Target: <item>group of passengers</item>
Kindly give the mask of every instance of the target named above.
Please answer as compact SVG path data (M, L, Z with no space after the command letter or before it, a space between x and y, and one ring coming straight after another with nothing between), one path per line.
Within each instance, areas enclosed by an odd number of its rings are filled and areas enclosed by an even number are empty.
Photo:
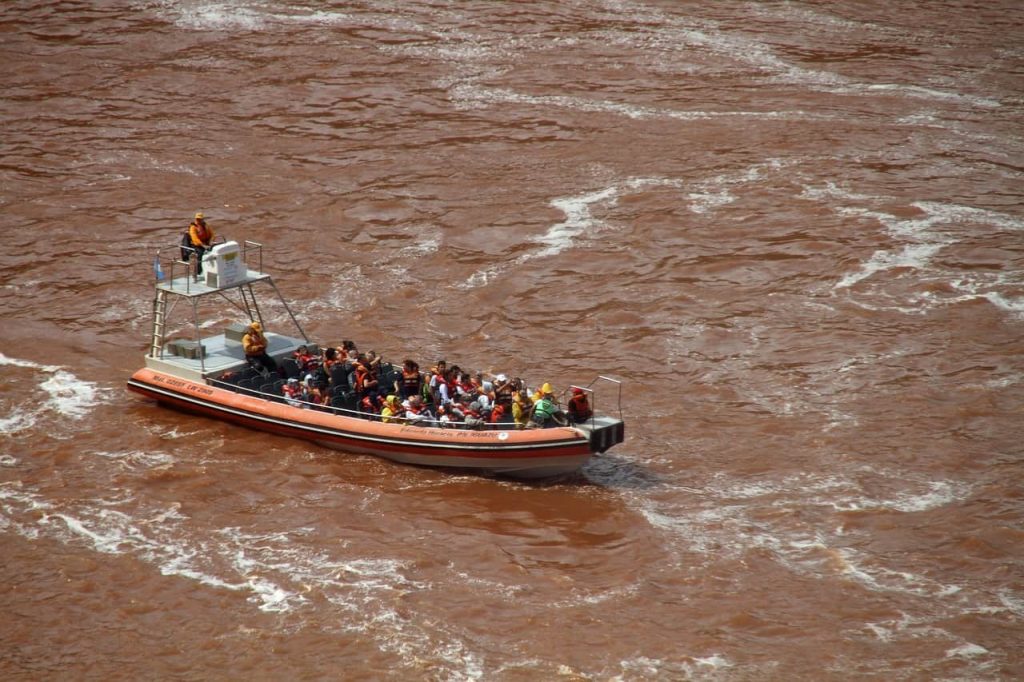
M510 378L504 374L485 376L483 372L468 372L441 359L427 372L422 372L415 361L407 358L400 369L387 365L382 370L382 357L372 350L362 354L351 340L344 340L341 346L325 348L318 356L302 344L292 355L298 375L288 378L282 389L285 401L293 406L338 405L331 399L338 396L366 417L388 423L406 423L416 425L481 429L490 424L507 424L516 428L544 428L587 421L593 415L584 389L575 388L564 412L548 382L531 394L520 378ZM243 339L246 355L252 365L268 372L286 373L266 352L266 341L258 322L254 322Z

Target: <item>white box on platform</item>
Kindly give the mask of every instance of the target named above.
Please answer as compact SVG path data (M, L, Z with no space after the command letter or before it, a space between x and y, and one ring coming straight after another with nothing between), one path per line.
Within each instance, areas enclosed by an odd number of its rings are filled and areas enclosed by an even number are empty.
M237 242L230 241L213 247L205 254L203 261L203 273L205 277L207 286L219 288L236 284L244 280L246 272L239 247Z

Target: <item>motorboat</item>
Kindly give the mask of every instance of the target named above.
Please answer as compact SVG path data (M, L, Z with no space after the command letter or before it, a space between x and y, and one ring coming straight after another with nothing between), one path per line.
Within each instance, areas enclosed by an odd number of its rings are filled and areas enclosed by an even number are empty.
M292 357L302 345L315 355L323 346L310 340L263 264L262 243L225 241L210 248L199 262L195 255L184 261L176 246L159 248L154 260L155 284L152 305L152 328L144 366L128 379L128 389L161 405L346 452L371 454L405 464L466 470L516 478L546 478L575 472L594 455L624 441L620 380L600 375L588 384L568 387L586 392L595 413L585 421L546 428L519 428L513 423L485 423L474 428L432 420L392 417L387 424L379 415L361 411L351 386L327 386L327 404L289 399L283 394L284 382L300 373ZM252 321L265 325L263 312L273 306L279 326L295 330L291 335L267 330L267 353L281 369L276 375L255 366L244 354L242 339ZM598 392L616 402L617 416L597 414ZM400 374L400 368L382 361L378 371L385 381Z

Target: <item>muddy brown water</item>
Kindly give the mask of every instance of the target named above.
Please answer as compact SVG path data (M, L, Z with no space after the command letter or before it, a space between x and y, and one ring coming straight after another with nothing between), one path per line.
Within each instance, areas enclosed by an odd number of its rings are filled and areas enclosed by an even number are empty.
M229 679L632 680L889 679L1010 680L1024 677L1024 526L1022 520L1024 274L1024 12L1018 2L367 2L127 1L6 2L0 10L0 217L6 245L0 258L0 677L7 679ZM155 250L173 244L195 210L204 210L217 234L264 243L268 267L311 336L326 342L350 338L393 359L447 360L564 386L603 374L621 379L628 440L568 479L534 485L406 467L183 415L131 397L123 388L147 347ZM270 327L285 325L285 311L269 309Z

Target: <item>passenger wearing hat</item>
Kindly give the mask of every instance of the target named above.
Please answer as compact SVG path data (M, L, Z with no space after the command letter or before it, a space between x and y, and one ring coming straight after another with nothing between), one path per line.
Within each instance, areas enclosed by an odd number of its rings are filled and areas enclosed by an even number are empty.
M214 234L211 228L207 226L203 212L197 212L193 220L190 224L188 230L190 244L197 257L197 274L202 274L202 260L206 251L210 249L214 238ZM188 260L185 249L183 249L183 260Z
M285 398L285 402L290 405L297 407L302 407L303 390L302 386L297 378L290 378L283 387L282 391Z
M475 430L483 428L486 422L482 414L482 406L479 402L474 400L469 405L464 414L464 420L465 428Z
M385 399L380 413L382 422L387 423L392 423L396 422L400 408L396 395L388 395Z
M503 373L499 373L494 378L494 403L502 408L502 413L511 416L514 388L514 381L510 379Z
M581 423L587 421L593 416L593 412L589 404L588 398L585 391L581 388L577 387L573 387L572 394L567 406L568 417L572 423Z
M553 395L553 389L549 383L545 383L540 389L541 397L534 403L532 417L534 424L543 428L550 428L561 424L564 420L564 416L560 409Z
M246 358L249 364L265 374L277 372L278 368L276 362L266 351L268 344L261 325L258 321L253 321L249 326L247 332L243 337L242 343Z
M546 381L536 392L532 394L531 398L532 402L536 403L546 395L553 395L554 390L551 384Z

